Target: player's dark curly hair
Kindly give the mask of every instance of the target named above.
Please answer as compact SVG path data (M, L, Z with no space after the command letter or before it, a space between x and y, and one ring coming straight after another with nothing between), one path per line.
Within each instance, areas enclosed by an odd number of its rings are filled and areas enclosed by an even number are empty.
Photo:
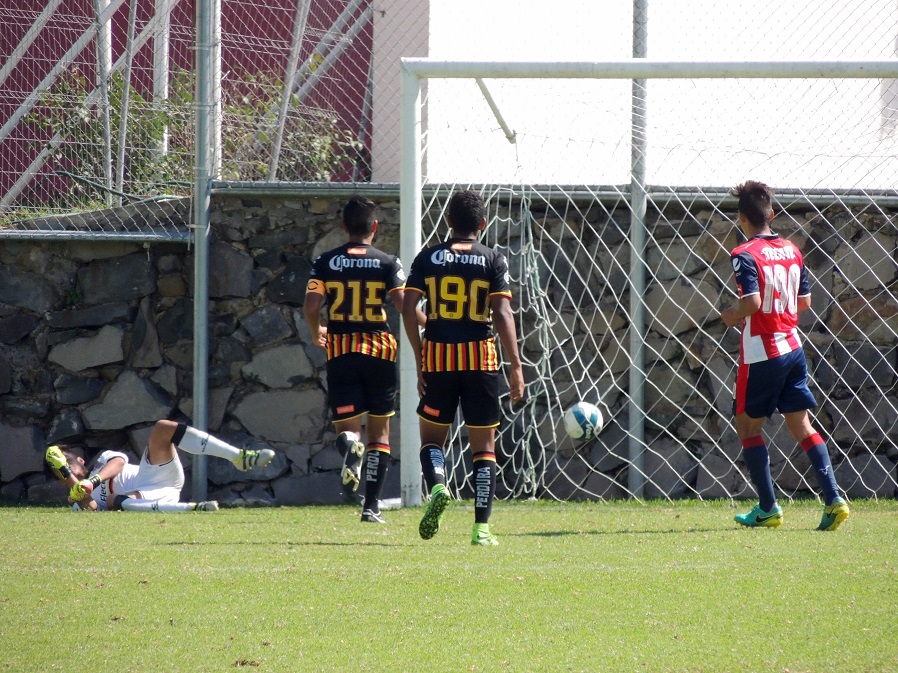
M770 187L762 182L749 180L739 185L731 191L732 195L738 198L738 208L740 213L744 215L752 226L760 229L767 225L773 210L773 193Z
M482 220L486 217L486 208L482 196L472 190L462 190L454 193L448 202L447 217L450 225L455 232L461 235L466 236L476 233Z
M370 233L376 219L375 214L376 208L376 204L368 198L356 195L350 198L343 210L343 221L349 233L354 236L364 236Z
M54 444L59 448L65 457L69 468L75 478L79 480L88 477L89 471L84 461L86 454L85 448L79 444L58 443ZM52 473L52 470L45 463L46 469Z

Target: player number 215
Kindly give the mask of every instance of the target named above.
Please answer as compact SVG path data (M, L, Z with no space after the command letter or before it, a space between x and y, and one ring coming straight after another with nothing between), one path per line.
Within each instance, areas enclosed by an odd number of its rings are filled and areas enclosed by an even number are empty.
M357 281L344 282L340 281L331 281L326 284L328 292L333 298L329 312L329 319L336 322L384 322L386 318L383 308L383 296L386 285L382 282L369 281L365 282Z

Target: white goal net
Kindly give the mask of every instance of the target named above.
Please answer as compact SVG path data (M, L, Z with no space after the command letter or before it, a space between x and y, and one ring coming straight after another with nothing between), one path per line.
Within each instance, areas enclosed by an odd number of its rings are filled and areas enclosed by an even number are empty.
M741 240L730 189L748 178L770 183L777 198L774 230L799 244L812 277L812 309L802 314L800 325L818 407L812 419L828 444L839 485L851 497L893 497L898 455L898 302L896 152L891 104L883 100L884 79L898 75L895 62L753 63L476 64L407 59L404 64L403 258L447 235L443 210L453 190L471 187L483 193L490 211L484 241L502 250L509 259L528 398L522 409L505 408L498 446L500 498L574 499L755 497L741 459L731 413L739 337L718 318L720 309L736 301L729 253ZM816 483L807 460L777 413L765 426L775 484L780 498L815 497ZM607 423L598 438L579 446L567 437L561 424L564 410L579 399L600 405ZM403 399L403 495L411 505L419 495L414 395ZM463 426L453 433L447 455L450 483L460 497L472 496L470 455ZM407 359L403 363L403 390L414 389Z

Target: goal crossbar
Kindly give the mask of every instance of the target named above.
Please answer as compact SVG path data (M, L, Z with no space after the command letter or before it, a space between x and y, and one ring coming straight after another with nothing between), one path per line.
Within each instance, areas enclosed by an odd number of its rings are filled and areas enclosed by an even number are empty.
M521 61L509 62L481 61L451 61L411 57L401 59L403 71L420 78L549 78L584 79L752 78L898 78L898 59L872 60L856 60L718 61L659 60L643 58L587 62Z

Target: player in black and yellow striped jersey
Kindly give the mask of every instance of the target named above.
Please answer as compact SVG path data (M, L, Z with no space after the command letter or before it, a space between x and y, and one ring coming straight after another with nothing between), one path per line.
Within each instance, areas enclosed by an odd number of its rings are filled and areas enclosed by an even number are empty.
M421 251L412 263L402 310L405 330L415 354L418 379L422 471L432 497L419 527L421 537L428 540L435 535L449 500L446 488L444 446L459 403L466 424L473 458L475 497L475 520L472 545L498 545L488 526L496 484L495 437L500 418L499 399L499 359L495 343L497 334L510 365L510 397L513 405L523 398L524 384L511 305L507 263L502 254L476 240L486 224L486 209L482 198L476 192L466 190L454 193L448 204L447 220L452 232L450 240ZM427 323L422 337L418 328L417 307L423 296Z
M395 337L389 332L385 304L389 295L398 312L403 302L405 274L399 259L371 246L379 224L375 217L376 205L366 197L354 196L343 209L343 226L349 238L347 243L322 254L314 261L304 300L304 315L311 331L327 354L328 397L338 438L337 444L344 457L341 477L344 490L350 495L359 488L363 461L365 468L365 485L362 521L384 523L379 504L390 456L389 421L395 412L397 382L396 361L398 349ZM320 325L320 311L327 304L327 326ZM367 448L361 441L362 425L367 416L366 434Z

